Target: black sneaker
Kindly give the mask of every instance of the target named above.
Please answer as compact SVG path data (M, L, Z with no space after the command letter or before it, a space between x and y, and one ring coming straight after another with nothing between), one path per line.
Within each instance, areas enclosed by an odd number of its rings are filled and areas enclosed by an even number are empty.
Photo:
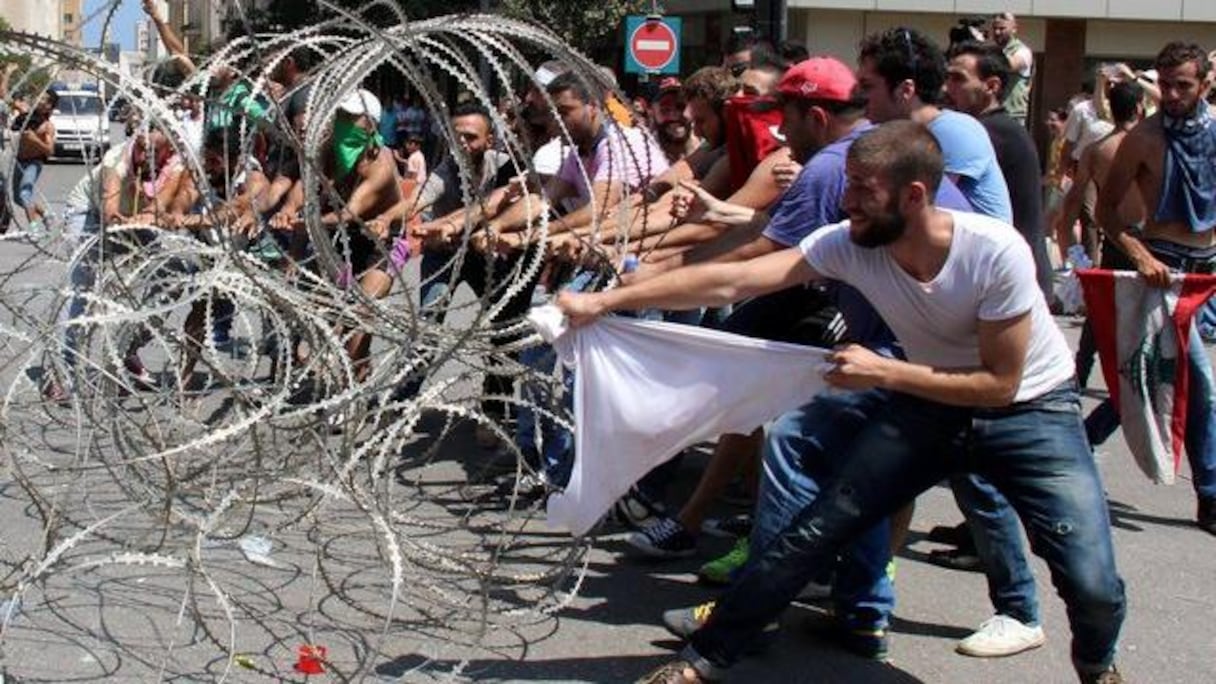
M662 620L667 630L672 634L684 640L688 640L692 634L705 625L716 606L715 600L700 605L684 608L665 611L662 616ZM764 652L775 643L780 631L780 623L775 621L766 625L758 636L749 643L744 652L750 655L757 655Z
M679 521L673 518L662 517L652 525L630 535L626 540L629 545L641 555L651 558L679 558L690 557L696 553L696 540Z
M701 531L708 535L719 538L736 539L749 536L752 528L752 518L748 513L729 517L708 519L701 525Z
M1081 684L1123 684L1124 680L1114 665L1101 672L1089 673L1080 672L1078 673Z
M633 530L642 530L654 524L665 516L666 512L664 507L651 499L635 486L631 489L614 504L613 511L613 517L622 525Z
M946 526L942 525L934 526L926 536L927 541L958 547L972 543L972 538L970 530L966 522L953 526Z
M1198 502L1197 525L1203 530L1211 534L1216 535L1216 497L1201 497Z
M815 637L832 644L858 657L879 662L890 662L890 641L888 631L884 628L857 628L851 627L838 618L833 617L828 620L810 625L808 631Z

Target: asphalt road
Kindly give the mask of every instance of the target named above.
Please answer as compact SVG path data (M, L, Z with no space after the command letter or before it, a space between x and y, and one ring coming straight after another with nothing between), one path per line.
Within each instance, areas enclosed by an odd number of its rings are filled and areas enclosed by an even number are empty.
M469 659L457 680L628 682L672 656L677 644L658 622L662 610L710 599L714 592L696 584L695 571L701 561L728 549L726 542L705 541L700 559L665 563L642 563L629 558L618 533L600 537L590 555L587 576L572 604L549 619L493 631L482 648L457 649L403 638L378 645L383 658L370 676L377 680L428 681L441 677L410 671L429 657L454 668L462 656ZM922 536L936 524L953 524L960 519L948 490L936 488L920 498L910 545L898 562L898 608L893 630L893 664L888 667L862 662L818 642L805 632L813 611L795 606L784 616L784 634L774 649L735 668L732 682L999 682L1035 684L1072 681L1067 620L1042 562L1034 561L1048 643L1041 649L1008 659L980 660L954 655L953 644L990 615L983 576L942 569L925 561L932 546ZM1118 660L1128 682L1193 684L1216 680L1216 539L1194 528L1195 501L1186 466L1176 487L1153 486L1137 469L1118 434L1097 452L1110 505L1120 572L1126 581L1129 606ZM206 681L217 675L204 655L215 648L196 644L204 656L162 672L160 661L96 655L118 650L100 642L97 629L65 618L49 597L26 605L5 642L9 677L33 681L148 681L163 676L181 681ZM105 610L125 639L154 641L174 624L174 605L156 607L156 617L135 593L107 595ZM234 681L303 679L289 671L295 656L292 639L263 637L249 648L277 664L272 674L235 670ZM6 531L0 538L11 545L38 531L28 527L28 509L5 475L0 475ZM47 167L41 189L53 200L63 196L83 171L80 165L56 163ZM483 458L467 437L453 444L452 467L445 475L468 474L468 457ZM101 613L96 585L81 581L66 596ZM283 582L284 588L304 578L283 578L273 570L248 566L250 581ZM682 473L681 487L690 488L703 459L689 458ZM23 254L9 246L0 256L0 273L7 272ZM1079 332L1075 319L1060 318L1059 322L1074 345Z

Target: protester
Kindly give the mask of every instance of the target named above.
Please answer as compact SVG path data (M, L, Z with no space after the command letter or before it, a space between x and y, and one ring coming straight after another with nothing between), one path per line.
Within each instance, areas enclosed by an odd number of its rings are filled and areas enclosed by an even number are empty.
M9 130L10 100L9 83L12 75L17 70L18 66L15 62L7 62L0 69L0 132ZM11 208L9 202L9 194L6 189L1 189L0 194L0 236L8 231L11 219ZM7 188L8 176L6 170L0 169L0 188ZM0 154L3 154L6 141L6 135L0 133Z
M1158 53L1155 62L1161 96L1160 111L1127 133L1118 148L1098 197L1097 218L1104 232L1129 259L1150 287L1168 287L1171 272L1212 273L1216 264L1216 188L1212 184L1212 150L1216 148L1216 127L1207 100L1213 82L1208 53L1194 43L1170 42ZM1201 529L1216 536L1216 379L1196 325L1191 327L1188 350L1189 386L1186 423L1186 449L1198 502L1196 521ZM1128 225L1121 211L1125 198L1137 189L1147 211L1143 226Z
M400 187L391 151L384 147L378 135L378 123L383 107L375 95L362 88L348 94L339 104L321 166L325 176L332 185L339 203L327 202L320 218L321 225L333 232L333 241L341 259L337 272L329 274L340 286L347 287L357 284L363 295L371 299L381 299L387 295L409 256L406 244L396 233L401 221L377 222L401 202ZM354 365L356 380L362 380L368 373L371 335L363 329L346 331L346 350ZM279 229L303 230L303 220L299 215L304 198L298 183L275 219ZM333 416L330 424L336 428L342 422L339 416Z
M1047 250L1040 183L1040 165L1035 143L1026 129L1024 119L1020 121L1010 113L1002 102L1009 102L1005 95L1012 82L1011 64L999 47L992 43L963 43L952 47L946 83L946 94L949 106L975 117L983 125L991 140L999 167L1008 187L1012 209L1012 222L1032 248L1040 286L1050 301L1053 289L1052 270Z
M423 240L420 272L419 303L423 314L437 322L444 321L456 288L466 282L478 296L484 296L494 284L502 282L518 265L518 258L496 258L476 251L467 251L458 259L458 247L468 239L466 232L478 223L481 213L466 210L465 196L480 198L471 207L494 206L503 201L503 195L494 193L507 187L516 173L507 153L495 149L495 129L488 112L477 103L470 102L456 106L451 115L458 146L425 178L416 197L403 197L404 204L392 211L409 216L424 214L433 218L414 230ZM513 393L513 382L508 378L488 371L483 382L483 393L488 396L505 396ZM530 290L524 288L493 320L498 323L520 317L530 302ZM482 401L482 410L496 421L506 421L506 406L499 400ZM475 435L480 446L488 447L498 443L498 437L489 428L479 427ZM501 337L497 343L504 344L515 338ZM416 385L406 393L416 392Z
M638 284L595 294L562 293L557 302L574 326L584 325L606 312L647 307L676 308L721 304L830 276L857 286L891 326L907 353L908 362L885 358L854 344L835 352L827 382L843 389L886 393L884 409L845 448L837 483L801 513L737 580L708 616L691 610L664 617L667 626L691 641L680 660L665 666L643 681L693 682L718 678L747 650L821 566L828 564L847 542L958 468L978 468L999 484L1023 518L1030 537L1044 541L1033 546L1048 562L1074 625L1073 662L1082 682L1120 682L1112 661L1125 609L1122 581L1117 576L1103 491L1079 422L1079 403L1067 347L1036 284L1028 246L1010 226L983 216L937 210L932 197L943 176L943 157L933 136L915 122L892 122L856 140L847 155L848 186L842 202L851 220L815 232L798 246L747 263L710 265L675 271ZM1059 537L1052 522L1062 517L1074 523L1070 535ZM975 413L985 416L983 432L972 428Z
M936 44L916 30L897 27L863 39L859 62L859 84L869 98L867 108L871 120L884 121L906 118L924 124L936 139L943 155L946 175L955 181L976 212L1008 223L1014 219L1006 181L999 166L994 149L983 126L969 115L940 108L937 104L947 79L946 61ZM970 570L983 569L989 579L989 593L997 613L958 646L964 655L983 656L1009 655L1041 645L1045 637L1039 624L1034 578L1027 562L1015 513L1005 498L982 473L968 472L955 475L950 484L971 533L957 527L946 539L959 542L957 548L934 552L930 558L947 567ZM896 516L892 526L892 544L899 548L911 521L912 507Z
M1064 146L1064 130L1068 112L1067 108L1060 107L1049 110L1044 123L1048 134L1047 155L1043 176L1043 202L1046 224L1054 229L1049 237L1053 240L1054 251L1052 253L1053 265L1062 265L1067 257L1067 245L1076 240L1068 237L1072 234L1071 227L1062 225L1059 221L1059 215L1063 199L1071 181L1061 163Z
M47 229L47 210L37 197L37 185L45 164L55 151L56 128L50 118L60 99L55 91L48 90L39 97L32 110L16 115L10 127L16 135L16 159L12 179L12 194L15 205L24 210L30 234L37 235Z
M1026 124L1031 100L1031 92L1034 75L1034 59L1033 52L1018 36L1018 26L1016 18L1011 12L1003 12L992 16L989 28L991 40L1001 49L1008 60L1010 67L1008 82L1002 93L1002 105L1010 118L1024 128Z
M1107 82L1104 68L1096 71L1096 83L1090 96L1080 99L1070 109L1064 132L1065 142L1061 157L1064 173L1069 176L1073 175L1082 154L1087 147L1110 133L1114 126L1109 120L1108 108L1105 103ZM1079 239L1090 262L1098 263L1100 259L1100 246L1101 234L1094 219L1094 203L1097 197L1091 192L1086 196L1081 217L1081 231ZM1078 242L1077 238L1065 235L1069 245ZM1067 251L1067 246L1061 248Z
M421 187L428 177L426 161L422 151L423 140L416 136L409 136L404 141L400 149L394 149L394 157L401 175L404 180L410 181Z
M695 134L686 114L686 103L683 97L683 88L678 78L665 78L659 83L657 95L649 106L649 119L659 143L670 164L674 164L692 154L701 147L701 139Z

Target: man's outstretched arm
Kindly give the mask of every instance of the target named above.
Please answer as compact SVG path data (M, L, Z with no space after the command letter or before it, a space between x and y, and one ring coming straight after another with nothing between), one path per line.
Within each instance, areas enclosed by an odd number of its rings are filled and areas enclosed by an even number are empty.
M557 304L575 326L584 325L609 312L651 308L670 310L685 310L705 306L714 307L721 306L746 298L780 290L821 277L807 262L798 248L790 248L747 262L704 264L671 271L636 284L602 292L583 294L564 292L558 297Z

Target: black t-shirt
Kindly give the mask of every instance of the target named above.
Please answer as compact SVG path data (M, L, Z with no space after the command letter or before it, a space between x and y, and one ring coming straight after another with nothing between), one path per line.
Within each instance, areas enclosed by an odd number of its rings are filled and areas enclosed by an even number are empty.
M458 165L449 153L432 173L443 181L444 191L430 208L432 216L441 217L464 207L460 171ZM483 161L483 174L486 170L484 164L495 164L496 168L492 175L486 174L482 186L476 191L484 195L497 188L507 185L517 172L506 154L491 150L486 152L487 157Z
M297 181L301 177L300 160L295 147L290 142L290 132L293 118L298 114L304 113L312 85L307 83L296 87L278 101L280 115L275 126L270 130L265 163L265 171L268 177L273 178L281 176Z
M979 116L979 120L988 132L1009 191L1013 215L1013 225L1030 244L1036 264L1037 278L1040 286L1049 297L1051 292L1052 271L1046 248L1039 157L1033 141L1025 127L1011 117L1003 107Z

